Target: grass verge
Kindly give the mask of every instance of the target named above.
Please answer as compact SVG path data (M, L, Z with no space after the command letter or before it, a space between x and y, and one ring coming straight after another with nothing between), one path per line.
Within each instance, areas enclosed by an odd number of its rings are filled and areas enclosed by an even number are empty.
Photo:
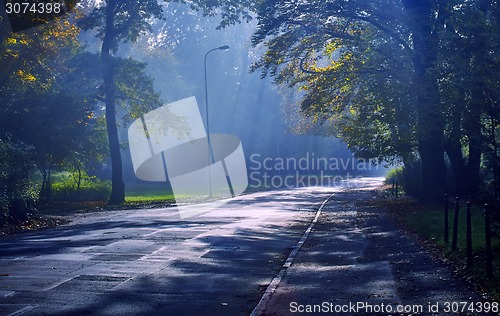
M444 206L437 204L423 204L413 199L406 197L396 199L390 196L390 188L386 187L385 190L380 191L380 197L376 203L380 206L386 208L399 225L405 230L416 236L430 253L448 263L458 275L474 284L479 291L488 295L491 300L500 302L500 239L493 239L492 245L493 251L493 277L488 277L486 273L485 244L485 231L483 211L478 205L471 206L473 263L471 267L467 268L466 245L466 213L465 202L461 202L458 219L457 250L452 251L451 246L453 233L454 205L450 204L449 209L449 243L444 242Z
M142 209L166 207L171 207L176 202L173 195L160 192L154 190L149 192L143 191L131 192L127 192L125 203L121 205L108 205L107 201L56 201L45 203L38 203L37 208L38 212L24 221L15 221L11 220L4 222L0 222L0 236L13 234L19 232L57 226L70 222L66 217L76 214L109 211L114 211L134 209Z

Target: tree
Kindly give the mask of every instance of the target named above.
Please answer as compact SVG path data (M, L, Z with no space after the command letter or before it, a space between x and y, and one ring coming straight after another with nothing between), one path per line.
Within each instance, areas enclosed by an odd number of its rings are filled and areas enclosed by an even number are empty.
M106 111L106 120L112 168L112 191L109 203L114 204L124 203L125 193L125 188L123 180L122 162L117 128L116 113L116 86L115 79L117 66L112 54L116 54L121 43L135 42L140 36L152 32L150 20L162 18L162 5L156 0L109 0L97 3L92 1L83 2L91 11L79 22L84 30L95 30L102 43L100 56L101 60L101 71L103 78L103 89ZM218 3L197 0L195 1L180 1L190 4L193 9L202 10L206 16L222 15L221 27L239 22L242 16L248 21L250 17L245 8L252 2L248 0L237 0Z
M256 10L256 1L252 0L233 0L221 1L199 0L177 0L181 3L189 4L193 10L202 12L204 16L211 17L220 16L221 20L217 29L221 29L231 25L244 22L248 22L252 20L252 14L250 14Z
M442 16L444 8L440 5L436 8L433 0L403 0L403 6L408 19L408 26L411 31L413 50L413 64L414 70L413 83L417 104L417 127L418 149L422 164L422 181L427 189L423 192L427 197L438 200L446 190L446 167L444 159L444 151L443 136L445 123L439 97L437 82L433 69L437 61L438 35L438 30L443 27L444 20Z
M0 135L12 137L16 141L22 141L34 147L33 158L43 177L42 186L42 197L50 200L51 170L56 167L76 165L80 168L91 163L97 157L103 158L101 149L109 144L100 137L101 124L98 102L106 102L107 95L98 73L101 56L85 52L78 41L80 29L72 23L74 16L67 20L61 20L21 33L14 33L2 42L0 60L2 64L0 96L4 105L0 110L1 118ZM154 93L152 80L144 74L145 64L130 59L112 58L111 67L117 76L113 81L113 99L115 104L127 107L126 117L138 117L140 111L146 111L160 105L159 95ZM80 14L75 12L76 17Z
M101 70L103 81L103 91L106 110L106 122L112 169L112 189L109 204L122 204L125 199L125 187L123 179L122 163L116 117L116 91L115 78L116 64L111 53L116 53L120 43L129 41L133 42L137 40L140 35L151 31L151 27L147 20L154 18L161 18L161 7L156 0L148 0L144 1L132 0L123 1L115 0L109 0L101 3L87 3L91 8L90 13L81 20L82 27L87 30L94 29L102 42L100 57L101 61Z
M480 172L483 152L488 160L491 153L488 144L495 143L491 128L492 111L495 107L494 95L498 88L498 80L494 80L498 62L494 57L498 52L498 36L495 25L498 21L494 13L498 8L498 3L486 1L469 1L447 8L446 28L442 29L440 35L441 42L439 52L439 62L436 67L439 80L440 93L442 102L445 106L445 114L449 117L445 130L445 148L454 174L455 182L458 186L457 190L459 194L477 194L481 187L481 176ZM487 168L495 174L493 166Z
M254 46L264 43L268 52L252 67L253 72L261 68L263 76L269 75L274 76L278 84L298 85L303 94L300 105L303 113L314 117L317 122L331 125L336 136L343 138L358 157L377 158L387 161L401 160L409 165L416 157L417 141L416 128L416 95L412 94L414 85L412 58L413 51L408 39L411 33L404 23L403 8L392 1L385 1L377 4L358 1L346 3L336 1L325 3L300 3L264 2L259 11L259 25L253 39Z
M0 224L10 219L18 221L27 219L29 213L34 211L35 194L30 186L30 175L34 167L32 161L33 148L19 141L13 141L7 137L0 137Z
M28 32L11 34L0 47L2 53L0 57L3 68L0 77L2 84L0 95L4 105L0 110L2 121L0 128L0 135L11 137L14 142L22 142L33 147L32 164L36 163L43 177L42 186L42 198L50 199L50 176L52 168L60 163L69 155L78 149L86 134L95 102L91 102L85 92L86 70L75 67L82 56L82 51L77 39L80 30L66 20L59 20Z
M446 189L445 148L456 175L463 166L463 156L453 153L463 149L460 142L465 132L469 139L469 151L467 167L461 181L468 177L473 179L473 185L477 185L478 168L481 160L480 105L471 104L462 108L456 132L450 133L457 124L445 120L448 116L461 111L445 101L446 92L443 88L446 84L438 71L440 63L445 63L449 55L441 54L440 49L446 45L442 35L447 32L456 32L456 37L473 38L478 30L462 24L461 29L453 27L450 19L465 12L465 7L471 6L475 7L490 3L490 7L497 7L489 1L424 1L408 0L398 1L387 0L383 1L332 1L320 2L284 1L262 1L257 8L259 24L253 40L254 47L263 43L268 51L254 66L253 70L261 69L263 75L272 75L279 84L299 85L303 92L301 107L305 114L315 116L318 121L332 120L339 135L347 140L357 154L387 158L394 156L401 158L404 162L417 158L421 160L424 194L426 198L438 199ZM484 98L484 86L476 70L471 78L476 88L474 102L481 103ZM465 19L474 20L474 15L466 14ZM458 57L459 51L454 51L452 55ZM486 14L490 21L493 14ZM454 65L463 70L462 65ZM451 140L454 148L449 146Z
M2 84L0 95L4 105L0 110L2 121L0 125L0 135L9 135L15 140L31 145L34 149L33 159L43 177L41 198L48 201L51 197L51 173L53 169L72 161L76 163L83 161L87 165L97 158L104 159L101 149L109 144L101 138L102 122L97 102L104 100L103 90L99 89L100 79L98 74L99 66L99 56L84 51L77 39L80 30L68 20L59 20L54 23L44 25L28 32L11 34L2 44L0 57L3 67L0 77ZM133 115L138 111L139 103L144 102L153 107L159 104L158 96L152 92L152 80L143 74L144 64L131 60L117 58L115 62L119 77L115 82L119 88L117 99L118 104L127 103Z

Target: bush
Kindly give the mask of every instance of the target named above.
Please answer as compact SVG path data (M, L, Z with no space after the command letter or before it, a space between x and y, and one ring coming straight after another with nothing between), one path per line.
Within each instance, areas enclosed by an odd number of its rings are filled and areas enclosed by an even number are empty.
M26 220L35 210L35 203L38 198L37 194L34 194L33 186L30 180L30 175L34 169L33 156L33 148L21 142L16 142L8 139L0 139L0 222L4 222L9 219L18 220Z
M389 171L386 175L384 183L387 184L392 184L393 180L396 180L399 184L403 183L404 177L404 173L403 175L404 169L402 166L394 169L389 170Z
M91 201L100 201L107 200L111 193L111 181L103 181L97 178L88 176L82 179L79 189L76 182L70 178L66 178L61 181L52 184L52 199L58 201L74 201L78 200Z
M404 166L396 168L391 170L387 173L385 183L388 184L392 184L393 179L397 181L399 186L404 188L405 193L410 195L414 197L418 197L421 192L422 188L421 179L421 165L419 161L414 161L416 162L409 163Z

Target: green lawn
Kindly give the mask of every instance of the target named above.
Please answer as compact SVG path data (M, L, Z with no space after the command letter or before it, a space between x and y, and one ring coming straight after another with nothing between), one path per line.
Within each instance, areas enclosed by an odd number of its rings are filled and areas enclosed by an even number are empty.
M175 201L174 196L173 194L170 194L158 192L127 192L126 197L125 199L126 203L133 203L166 202L171 202Z
M500 300L500 239L493 239L492 243L493 253L493 278L486 276L485 243L485 226L484 222L483 209L478 206L471 207L472 239L473 258L472 267L466 268L466 209L465 205L462 201L459 212L459 220L456 251L451 250L453 232L454 210L454 205L450 204L449 211L449 243L444 243L444 206L427 207L420 205L414 205L414 210L404 210L403 220L406 226L426 240L431 241L444 256L451 260L459 273L466 278L471 280L489 293L493 299Z
M441 209L432 209L425 211L416 212L408 215L405 219L406 224L426 238L435 240L441 246L447 246L444 241L444 207ZM473 251L483 251L485 246L485 231L483 211L480 207L471 207L472 241ZM459 211L459 217L457 243L458 249L466 250L466 212L465 205L462 205ZM449 243L451 247L453 233L454 211L454 206L449 208ZM499 248L500 242L498 240L493 243Z
M126 197L125 199L126 203L142 203L147 204L147 203L170 202L175 202L175 197L184 201L182 202L205 202L207 199L207 195L200 194L184 195L179 196L179 195L174 196L171 192L168 191L164 184L149 184L145 185L129 184L126 191ZM216 188L214 188L214 192L221 191ZM217 194L214 193L214 198L217 199Z

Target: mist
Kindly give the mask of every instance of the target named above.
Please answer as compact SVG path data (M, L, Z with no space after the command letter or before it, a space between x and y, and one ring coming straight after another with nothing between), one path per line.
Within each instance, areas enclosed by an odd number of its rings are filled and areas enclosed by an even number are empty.
M255 22L237 24L218 30L219 22L217 18L207 18L191 11L185 5L169 3L166 11L167 21L155 21L153 33L142 38L135 44L121 44L117 56L128 57L147 63L146 74L154 79L154 87L166 104L195 96L205 125L206 120L204 56L212 49L227 45L229 49L211 51L207 57L207 79L210 134L229 134L238 137L242 143L249 175L250 187L262 184L262 177L277 175L289 175L294 176L315 174L322 177L349 176L383 176L386 171L383 166L358 161L343 142L325 132L315 132L313 127L308 130L304 126L314 127L312 121L301 114L290 87L277 86L270 77L261 78L260 72L250 73L250 67L264 51L262 47L252 47L251 38L256 28ZM138 180L134 174L129 152L126 148L122 153L124 164L124 177L129 187L139 184L147 186L164 186ZM92 34L83 33L82 37L91 52L99 50L99 44ZM121 143L126 143L128 124L123 124L120 130ZM297 162L305 160L308 165L299 167Z

